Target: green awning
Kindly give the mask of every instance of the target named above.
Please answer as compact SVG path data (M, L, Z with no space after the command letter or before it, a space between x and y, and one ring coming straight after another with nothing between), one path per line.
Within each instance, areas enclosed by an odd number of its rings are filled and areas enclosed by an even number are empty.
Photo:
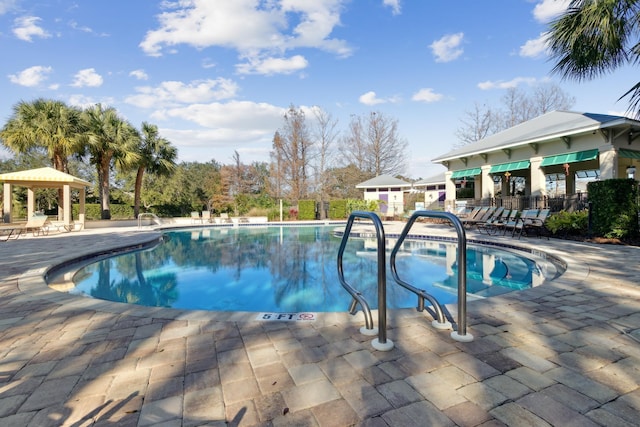
M451 177L452 179L468 177L475 176L481 174L481 168L472 168L470 169L454 171Z
M549 166L570 163L593 160L597 158L599 153L599 149L588 150L579 152L567 153L543 158L540 166Z
M489 172L491 174L517 170L528 169L530 166L530 161L526 160L515 162L494 165L492 166Z
M636 151L628 150L624 149L620 149L618 152L618 156L621 158L634 159L640 159L640 152Z

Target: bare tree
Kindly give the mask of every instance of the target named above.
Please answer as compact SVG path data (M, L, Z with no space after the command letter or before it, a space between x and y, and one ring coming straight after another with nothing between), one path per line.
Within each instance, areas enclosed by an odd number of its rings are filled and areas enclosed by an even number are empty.
M290 197L294 203L307 196L309 191L308 172L313 144L303 110L291 106L285 115L283 128L277 132L274 138L271 156L276 165L281 192L285 195Z
M549 81L535 86L530 94L519 88L509 88L501 100L503 109L480 106L476 103L472 110L465 112L465 117L461 119L462 125L456 132L458 143L454 146L459 147L479 140L496 133L537 117L550 111L570 109L575 102L575 98L565 92L557 85Z
M456 134L459 141L455 146L458 147L483 139L495 132L495 127L498 122L495 117L495 113L489 107L475 103L473 109L465 112L465 116L461 121L463 125L457 129Z
M406 140L400 137L398 130L398 121L390 118L379 112L371 112L366 121L359 116L352 117L348 133L342 142L342 151L348 160L362 171L370 173L376 176L384 174L397 175L405 172L406 164L406 149L408 144Z
M319 108L315 108L313 111L316 121L315 135L317 152L316 151L315 174L315 186L319 201L323 201L327 199L327 187L328 181L327 170L331 165L334 144L338 134L337 130L338 120L333 118L331 114Z

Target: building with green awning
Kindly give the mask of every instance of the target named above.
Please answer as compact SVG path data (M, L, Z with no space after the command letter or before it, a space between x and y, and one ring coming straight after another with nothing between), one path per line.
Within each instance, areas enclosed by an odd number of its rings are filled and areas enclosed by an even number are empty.
M453 206L456 198L456 180L473 177L475 199L495 198L496 181L504 188L514 179L524 183L524 196L547 197L546 182L549 176L561 176L566 182L566 194L575 194L576 177L597 176L601 179L627 178L627 170L640 169L640 121L621 116L567 111L553 111L470 144L457 148L435 158L431 161L445 166L446 206Z

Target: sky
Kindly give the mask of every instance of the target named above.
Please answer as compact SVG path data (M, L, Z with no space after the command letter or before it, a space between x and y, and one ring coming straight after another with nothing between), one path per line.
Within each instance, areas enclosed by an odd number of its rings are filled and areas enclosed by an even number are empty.
M551 73L553 65L543 40L550 20L567 9L568 0L313 0L182 0L176 1L0 0L0 126L4 125L18 102L43 98L60 100L82 108L99 103L116 109L122 117L139 129L144 121L158 126L160 134L178 148L178 160L231 164L236 151L244 164L268 160L274 133L283 126L283 115L290 106L303 109L311 119L313 107L322 109L338 121L338 130L345 132L352 117L378 112L398 122L398 133L408 144L406 178L429 178L445 170L431 160L451 150L457 142L456 133L466 115L477 104L500 109L500 100L510 87L526 91L539 83L552 82L576 99L572 111L623 115L629 104L619 98L638 81L631 65L588 82L567 81ZM10 152L0 148L0 156L7 158Z

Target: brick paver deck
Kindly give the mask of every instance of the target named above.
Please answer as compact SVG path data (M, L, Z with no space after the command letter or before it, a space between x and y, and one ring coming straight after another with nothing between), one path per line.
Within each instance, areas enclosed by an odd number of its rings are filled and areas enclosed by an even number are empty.
M396 346L389 352L374 351L370 338L359 333L363 317L339 313L320 313L317 322L258 322L252 313L218 313L147 308L71 296L47 289L41 276L51 266L83 254L157 239L158 233L126 229L85 231L0 242L0 426L227 426L492 426L637 426L640 419L640 290L638 286L640 247L582 244L556 240L492 238L548 251L567 260L569 268L562 278L535 288L468 303L469 330L475 339L467 344L451 340L450 332L432 329L430 316L409 309L388 311L388 336Z

